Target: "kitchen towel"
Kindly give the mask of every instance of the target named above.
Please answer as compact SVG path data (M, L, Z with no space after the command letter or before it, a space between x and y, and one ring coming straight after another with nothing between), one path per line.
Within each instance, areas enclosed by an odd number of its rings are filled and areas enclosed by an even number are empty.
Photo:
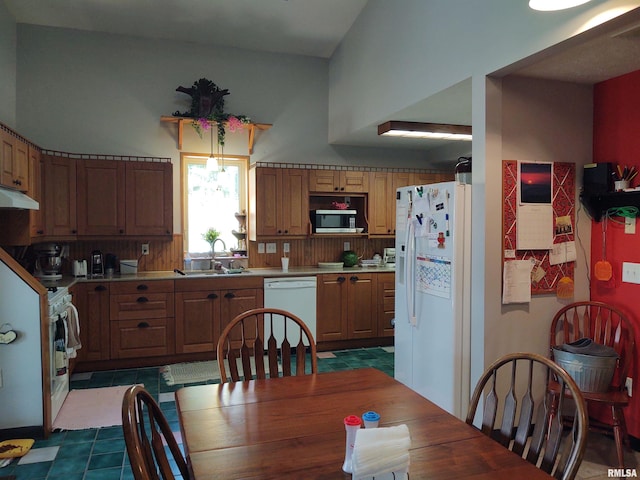
M75 358L77 355L77 350L82 347L80 340L80 330L78 314L76 307L72 304L70 304L67 309L64 317L65 325L65 329L66 351L68 358Z
M384 475L398 479L406 478L409 466L409 450L411 442L408 427L404 424L390 427L361 429L357 433L352 457L353 479L369 479L373 477L377 479Z

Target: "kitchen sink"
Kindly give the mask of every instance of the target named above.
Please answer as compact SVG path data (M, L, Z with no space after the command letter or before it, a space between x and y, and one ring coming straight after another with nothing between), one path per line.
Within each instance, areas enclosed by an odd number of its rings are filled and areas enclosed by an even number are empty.
M250 271L246 269L231 269L223 267L221 270L207 270L185 271L175 270L175 273L186 276L205 276L228 275L235 275L245 273L250 273Z

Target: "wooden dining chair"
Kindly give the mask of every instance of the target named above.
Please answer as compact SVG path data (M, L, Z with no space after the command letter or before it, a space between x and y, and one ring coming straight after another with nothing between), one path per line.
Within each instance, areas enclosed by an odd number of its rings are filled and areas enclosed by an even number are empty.
M135 480L173 480L177 476L185 480L193 478L169 425L159 406L151 395L141 385L134 385L125 392L122 405L122 423L126 447L131 467ZM170 461L165 448L165 443L177 467L178 472L172 471Z
M567 372L548 358L534 353L512 353L499 358L487 369L479 380L472 396L466 420L468 424L473 425L480 399L485 400L481 417L481 432L557 479L570 480L574 478L581 463L586 445L588 422L585 403L581 393L575 382ZM551 417L553 398L545 386L552 377L557 378L562 391L570 391L576 406L572 427L565 436L559 416ZM560 400L560 408L565 400L564 395Z
M272 378L279 376L291 376L293 371L298 375L305 375L307 361L306 356L310 354L310 373L317 373L316 344L312 333L303 320L291 313L280 309L264 308L257 308L238 315L228 324L221 334L217 347L217 358L222 382L243 380Z
M634 354L634 340L633 327L624 313L615 307L601 302L589 301L582 301L569 304L560 309L553 318L550 329L550 355L553 360L554 347L573 342L582 338L589 338L597 343L613 347L619 355L610 388L605 392L582 392L587 404L588 411L599 405L611 412L611 423L597 420L590 413L590 430L614 434L619 468L624 468L624 446L629 444L623 408L628 405L630 399L625 386L627 376ZM550 388L552 392L558 392L555 385L552 381Z

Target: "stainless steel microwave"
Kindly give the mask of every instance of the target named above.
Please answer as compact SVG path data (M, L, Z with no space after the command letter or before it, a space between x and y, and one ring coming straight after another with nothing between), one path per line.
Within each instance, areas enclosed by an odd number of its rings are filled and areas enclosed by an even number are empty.
M322 210L312 210L310 217L314 233L356 233L356 210L337 210L324 209Z

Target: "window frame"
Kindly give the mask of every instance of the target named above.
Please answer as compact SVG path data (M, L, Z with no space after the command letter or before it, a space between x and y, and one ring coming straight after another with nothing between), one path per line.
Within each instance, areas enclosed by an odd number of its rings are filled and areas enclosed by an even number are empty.
M181 204L180 208L182 217L181 226L183 237L183 251L192 254L204 254L209 252L189 252L188 213L189 204L188 199L188 176L187 172L190 164L205 165L209 155L198 152L180 152L181 168L181 179L180 183L181 193ZM248 190L250 157L246 155L216 154L220 165L233 165L239 167L239 201L240 199L239 211L248 212ZM226 247L229 251L231 246Z

